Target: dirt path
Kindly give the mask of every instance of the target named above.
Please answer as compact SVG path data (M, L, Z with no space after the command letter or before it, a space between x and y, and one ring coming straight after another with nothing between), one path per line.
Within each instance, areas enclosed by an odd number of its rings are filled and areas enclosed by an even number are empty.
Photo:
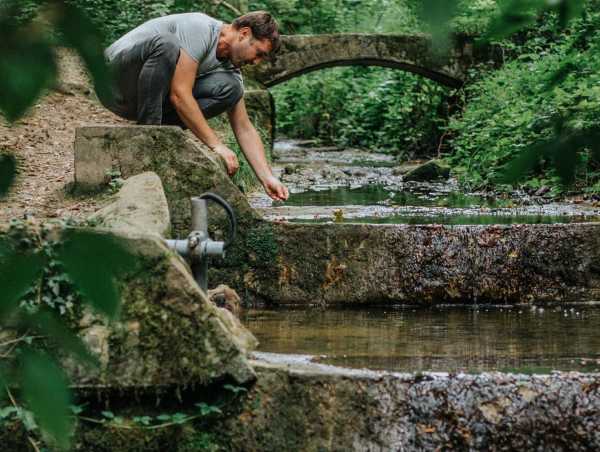
M0 201L0 222L5 222L12 218L23 218L26 214L40 219L62 217L79 217L95 209L92 201L74 198L67 195L65 189L73 180L73 143L76 128L85 124L114 124L126 122L105 109L93 96L91 86L78 58L72 52L60 51L61 78L58 89L51 92L40 100L31 110L26 117L11 127L0 117L0 148L7 148L17 157L19 170L16 182L8 196Z

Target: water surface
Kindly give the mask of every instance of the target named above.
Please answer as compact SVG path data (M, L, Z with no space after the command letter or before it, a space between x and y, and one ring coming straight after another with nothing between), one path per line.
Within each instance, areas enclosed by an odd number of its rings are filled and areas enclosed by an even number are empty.
M414 189L410 190L393 190L389 187L377 184L373 184L355 188L345 187L339 187L323 190L309 190L298 193L292 193L284 205L295 206L333 206L356 205L369 205L381 203L396 206L447 207L459 208L474 207L484 207L491 208L504 207L511 204L511 200L501 200L491 197L469 195L459 192L428 192Z
M494 371L533 373L547 373L553 370L595 371L600 368L600 307L577 307L569 308L549 308L541 309L526 307L500 308L408 308L357 310L250 310L244 314L242 321L260 340L259 351L315 355L315 361L347 367L411 372L428 371L455 372L460 371L471 372Z
M300 223L327 223L331 222L344 223L385 224L402 224L425 225L439 224L440 225L493 225L530 224L556 224L573 223L585 221L593 221L593 218L585 218L572 216L528 215L485 214L477 215L432 215L428 216L416 215L397 215L374 217L354 217L346 219L343 215L336 218L323 217L310 219L290 219L289 222Z

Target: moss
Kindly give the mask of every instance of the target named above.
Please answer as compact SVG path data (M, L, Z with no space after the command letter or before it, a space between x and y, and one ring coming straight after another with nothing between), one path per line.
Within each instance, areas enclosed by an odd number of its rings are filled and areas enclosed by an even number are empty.
M265 223L260 226L248 232L245 242L247 251L252 261L259 266L270 267L275 263L279 252L279 247L272 227L269 223Z

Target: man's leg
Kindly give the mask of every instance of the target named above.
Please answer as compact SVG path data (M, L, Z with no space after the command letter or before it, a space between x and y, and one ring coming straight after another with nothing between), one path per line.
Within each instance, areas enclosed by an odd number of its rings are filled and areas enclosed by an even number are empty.
M170 90L170 85L180 53L180 44L176 37L170 34L159 34L142 41L127 52L120 55L111 63L115 76L115 89L113 102L106 106L117 114L128 119L135 120L140 124L162 124L163 106Z
M241 82L233 73L224 71L219 71L197 77L193 90L193 95L197 102L204 116L208 119L227 111L237 104L243 95L243 87ZM186 128L169 100L167 95L163 111L164 111L162 123L172 125L178 125L183 128Z

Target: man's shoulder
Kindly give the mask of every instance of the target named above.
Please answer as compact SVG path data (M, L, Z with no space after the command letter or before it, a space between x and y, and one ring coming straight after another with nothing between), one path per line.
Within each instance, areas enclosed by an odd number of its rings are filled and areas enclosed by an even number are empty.
M188 13L182 13L163 16L164 19L177 22L191 22L200 24L213 25L217 25L221 24L221 21L201 12L192 12Z

